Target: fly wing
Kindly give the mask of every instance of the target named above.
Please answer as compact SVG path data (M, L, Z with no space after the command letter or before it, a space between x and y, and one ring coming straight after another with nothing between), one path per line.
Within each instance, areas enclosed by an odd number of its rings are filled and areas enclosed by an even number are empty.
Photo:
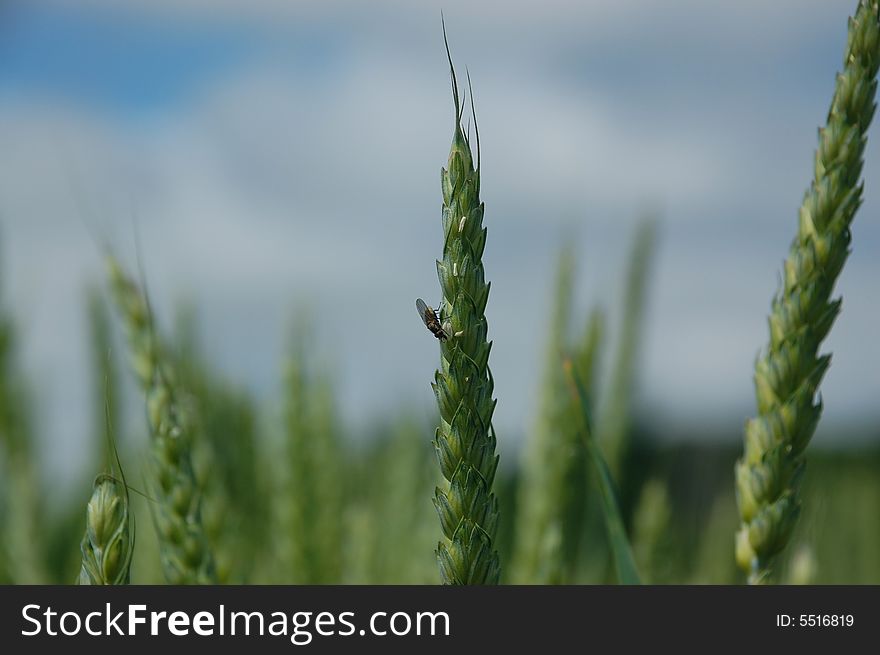
M433 316L433 312L421 298L416 299L416 306L421 319L427 326L429 316Z

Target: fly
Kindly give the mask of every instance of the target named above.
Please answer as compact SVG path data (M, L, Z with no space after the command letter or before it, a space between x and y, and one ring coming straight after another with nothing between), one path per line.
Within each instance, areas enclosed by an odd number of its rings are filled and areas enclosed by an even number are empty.
M428 330L441 342L445 342L449 336L440 321L439 313L428 305L419 297L416 301L417 311Z

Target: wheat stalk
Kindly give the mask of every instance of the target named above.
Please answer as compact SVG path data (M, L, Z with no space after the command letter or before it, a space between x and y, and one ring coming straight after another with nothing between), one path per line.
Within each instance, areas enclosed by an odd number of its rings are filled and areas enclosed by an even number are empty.
M608 536L608 541L618 582L622 584L640 584L640 579L626 531L621 511L616 485L606 460L598 444L592 435L592 424L590 402L586 386L580 378L578 370L571 358L563 358L562 365L569 390L579 414L578 435L584 447L584 452L592 468L600 495L603 519Z
M148 420L151 433L151 491L158 501L153 515L159 535L163 571L168 582L174 584L203 584L216 582L215 567L201 520L201 500L191 456L192 423L178 399L179 393L168 357L162 352L145 295L111 255L107 259L109 278L118 309L125 325L131 356L131 364L142 390L146 395Z
M636 229L628 259L625 290L622 302L621 329L605 402L597 416L596 439L601 445L612 473L619 478L624 475L624 460L627 454L630 423L630 416L634 387L638 349L645 305L648 278L656 240L656 221L652 217L641 221Z
M441 343L441 365L432 384L438 403L441 418L434 442L441 472L447 483L436 490L434 500L444 537L436 551L442 578L445 584L494 584L499 581L500 567L494 540L498 517L498 504L492 488L498 461L495 451L496 439L491 423L494 407L492 378L487 364L491 345L487 340L487 322L484 314L489 292L481 259L486 241L486 230L482 225L484 208L479 198L480 182L479 158L475 166L469 142L461 126L462 113L455 74L447 44L455 110L454 135L446 169L441 170L443 203L442 218L444 241L442 261L438 261L437 268L443 296L440 311L441 324L448 327L450 337Z
M586 457L578 431L578 409L573 404L560 363L560 355L569 351L568 338L571 314L575 257L572 247L566 245L559 254L551 322L546 351L545 367L537 421L524 452L517 505L516 539L511 569L511 578L517 583L563 583L573 575L578 556L578 544L585 511ZM582 339L573 349L573 361L589 393L592 388L595 357L601 333L601 315L594 311L587 323Z
M518 583L547 583L561 578L561 561L563 505L562 500L565 488L567 460L571 457L565 433L565 422L571 402L566 392L564 377L559 364L560 354L566 350L573 288L574 266L574 254L571 246L565 246L558 255L554 297L537 422L523 452L522 474L518 492L516 532L515 546L510 571L512 580Z
M830 355L818 355L819 348L840 310L841 299L830 300L834 285L849 253L850 225L862 198L861 174L867 129L875 111L876 76L880 59L880 26L877 1L862 0L849 24L848 39L843 71L838 75L826 126L819 131L819 143L815 158L815 176L801 206L798 230L785 263L780 288L772 303L769 325L770 337L768 348L757 360L754 376L758 415L746 423L743 455L736 465L736 487L741 523L736 542L736 559L754 584L766 581L772 570L772 559L785 547L799 512L798 486L804 466L804 450L819 420L823 404L816 397L819 384L830 363Z
M343 555L342 540L345 476L344 461L339 441L339 430L335 421L334 392L330 380L314 374L306 357L310 339L303 333L307 330L300 325L285 372L285 393L286 481L284 514L281 518L287 537L283 559L292 580L298 584L326 584L340 582Z

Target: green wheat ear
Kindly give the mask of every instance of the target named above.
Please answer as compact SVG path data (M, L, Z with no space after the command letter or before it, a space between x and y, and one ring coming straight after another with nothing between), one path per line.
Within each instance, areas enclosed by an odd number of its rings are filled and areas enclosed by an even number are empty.
M208 584L217 582L214 561L202 523L200 487L196 479L192 459L193 422L181 398L181 391L169 357L161 347L146 296L112 256L107 256L108 274L115 301L124 324L131 357L131 365L146 399L147 413L151 436L150 491L158 500L153 515L159 538L163 569L167 581L172 584Z
M743 455L736 466L736 487L741 523L736 540L736 561L748 573L750 583L766 582L772 570L772 559L785 547L800 510L798 488L804 465L804 450L819 420L823 404L816 398L819 384L830 363L830 355L818 355L819 348L840 310L841 299L830 300L834 285L849 253L850 225L862 198L861 176L867 129L875 111L876 78L880 59L880 25L877 1L862 0L849 24L844 70L838 75L826 126L819 131L819 144L815 158L815 176L800 209L799 229L785 262L781 287L773 301L769 319L770 345L756 362L755 379L758 415L746 423Z
M130 510L129 493L113 433L111 384L108 377L104 390L105 406L105 436L110 455L109 472L98 475L94 482L92 496L87 506L86 527L81 543L81 569L78 581L80 585L124 585L130 583L130 571L135 541L134 517Z
M479 198L480 181L479 158L475 167L469 141L461 126L462 111L455 74L447 43L455 112L454 134L447 167L441 171L443 203L442 218L444 239L443 258L436 264L443 295L440 310L441 323L449 328L450 338L441 343L441 363L433 384L440 412L440 422L434 443L441 471L447 483L436 490L434 500L444 537L436 551L443 581L447 584L496 584L500 574L499 558L494 541L498 517L498 504L492 488L498 461L495 435L491 423L494 407L492 378L487 364L491 345L487 340L487 322L484 314L489 292L481 259L486 241L486 230L482 225L484 208ZM479 157L479 138L477 134L477 153Z
M79 585L124 585L130 583L130 569L134 546L134 537L133 518L129 510L129 493L124 481L109 474L101 474L95 479L92 495L87 507L86 529L81 544L82 559Z

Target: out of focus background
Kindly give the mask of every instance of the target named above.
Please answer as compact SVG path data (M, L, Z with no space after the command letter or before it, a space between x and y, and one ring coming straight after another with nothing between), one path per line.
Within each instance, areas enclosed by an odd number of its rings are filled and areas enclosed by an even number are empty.
M136 453L146 440L141 399L132 385L117 320L103 300L102 248L108 246L145 280L162 330L248 408L248 426L267 453L284 438L285 366L293 342L306 338L309 362L332 389L332 422L356 467L389 449L393 434L413 433L414 459L427 473L400 485L429 481L435 402L430 386L439 349L414 312L415 297L435 305L440 295L434 262L442 252L439 170L445 163L454 120L440 16L443 9L454 62L471 73L482 148L482 188L488 237L484 263L492 288L488 306L501 472L503 557L513 558L516 491L529 440L541 424L541 403L563 244L572 260L569 330L581 335L592 308L601 308L604 328L596 357L595 401L599 415L625 390L626 448L619 481L629 528L648 544L638 551L657 582L734 582L733 533L736 527L732 469L753 404L752 366L767 337L766 317L812 169L817 127L825 120L855 0L700 1L616 0L517 2L370 2L29 0L0 3L0 307L15 331L15 370L27 392L39 503L49 520L76 526L59 530L46 578L73 579L81 532L91 479L100 467L107 343L121 394L115 432L125 453ZM868 139L864 203L854 224L853 250L838 287L844 309L824 347L834 358L822 388L825 414L807 454L805 508L787 571L807 582L880 582L880 362L878 276L880 138ZM418 532L425 547L406 576L344 540L352 581L435 581L432 547L440 533L430 502L431 482L411 524L400 526L402 542ZM601 523L585 522L596 542L571 581L602 581L608 570ZM349 528L369 531L372 514L345 510ZM138 459L126 467L133 485L140 478ZM149 513L138 532L148 536Z

